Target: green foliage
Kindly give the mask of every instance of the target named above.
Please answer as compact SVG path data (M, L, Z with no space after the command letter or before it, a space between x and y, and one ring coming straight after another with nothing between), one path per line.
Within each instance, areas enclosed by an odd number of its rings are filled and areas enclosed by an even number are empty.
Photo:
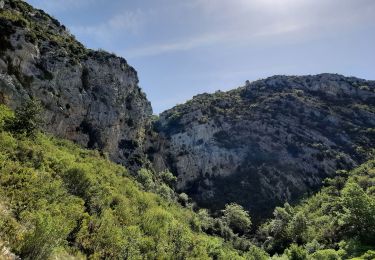
M20 257L27 259L45 259L50 256L54 249L61 245L64 245L65 240L72 228L72 223L66 223L66 218L60 214L56 215L52 215L47 211L42 210L31 213L27 213L30 219L25 220L28 222L33 224L32 228L26 232L25 237L20 250Z
M244 253L246 254L244 255L247 260L265 260L269 259L269 255L263 250L260 248L256 246L251 246L248 252Z
M177 177L173 175L170 171L163 171L159 173L159 176L162 181L170 186L172 186L176 183L177 179Z
M143 168L139 170L137 175L136 176L136 180L140 183L141 183L144 188L144 189L148 190L152 190L155 188L155 184L153 180L153 175L151 171L147 169L143 169Z
M171 183L175 179L168 173L157 174L143 168L133 177L126 169L103 158L97 151L82 149L71 143L36 132L30 137L20 136L8 128L3 129L4 121L12 120L13 114L1 105L0 112L0 230L1 242L17 255L25 259L68 259L72 258L109 259L257 259L266 255L260 248L250 247L246 239L234 241L235 237L231 230L222 220L210 217L207 211L194 212L179 205L173 197L173 190L159 179ZM226 231L232 239L227 242L217 236L205 234L202 230L212 228L216 225L224 235ZM235 249L232 244L241 244L245 251ZM142 183L137 183L136 178Z
M360 241L369 243L374 242L375 234L375 200L368 195L357 183L348 182L345 186L341 193L341 204L343 208L343 213L340 219L340 223L343 227L344 231L348 236L352 235L354 236L358 236Z
M285 252L285 253L288 257L288 259L293 260L306 260L307 258L307 254L306 250L302 247L299 246L295 244L291 244L291 245Z
M266 250L272 254L276 252L280 253L290 251L289 247L293 243L306 249L309 257L313 259L348 259L361 256L375 249L375 196L373 187L375 182L375 160L371 160L350 172L340 171L335 178L326 180L326 186L318 193L292 208L288 203L283 208L277 207L274 212L274 218L266 222L259 228L257 236Z
M235 203L231 203L226 205L224 210L223 211L223 219L234 232L238 233L243 234L249 231L251 224L251 220L249 215L248 212L243 209L243 207Z
M320 250L316 252L311 255L311 259L318 260L340 260L341 258L341 257L338 252L332 249L326 249L324 250Z
M3 131L4 129L5 121L10 120L12 120L14 116L12 111L4 105L0 104L0 131Z
M5 128L10 131L14 133L25 135L29 137L35 135L39 128L42 122L40 115L42 111L41 103L35 100L31 99L26 101L23 105L17 108L15 112L15 117L8 118L5 122Z
M375 250L370 250L368 251L358 258L360 259L371 260L375 259Z
M144 190L156 193L163 197L167 201L177 201L176 195L173 189L173 187L176 181L176 177L168 171L164 171L156 173L149 169L141 168L134 176L137 181L141 184Z
M180 195L179 193L178 200L181 204L181 205L186 206L187 206L189 199L188 195L185 193L181 193Z

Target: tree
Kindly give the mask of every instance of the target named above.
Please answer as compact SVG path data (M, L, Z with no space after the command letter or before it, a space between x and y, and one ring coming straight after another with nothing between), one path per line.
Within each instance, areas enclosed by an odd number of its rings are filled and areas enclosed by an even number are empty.
M251 224L251 219L248 212L243 209L243 207L235 203L231 203L226 205L224 210L223 211L223 219L234 232L240 234L244 234L248 232L250 228Z
M252 260L265 260L270 259L269 255L263 250L262 249L258 247L253 245L254 246L251 246L249 250L244 254L245 258L245 259Z
M153 180L153 175L151 171L147 169L143 168L142 168L137 172L139 173L135 176L137 181L142 184L142 186L146 189L144 190L150 191L154 189L155 185L155 184Z
M210 215L207 209L199 209L197 213L197 216L199 220L200 225L203 231L207 232L205 233L210 233L207 231L211 230L211 235L212 233L213 226L214 224L214 220Z
M169 186L173 187L173 186L176 182L177 181L177 177L173 175L170 171L163 171L159 173L159 175L162 181L168 185Z
M308 255L307 256L307 251L302 247L299 246L295 244L291 244L291 246L286 250L285 251L286 256L287 254L288 259L293 260L306 260Z
M307 227L307 220L303 212L298 212L298 213L294 215L292 219L289 223L288 230L292 239L297 243L300 244L304 243L306 239Z
M358 235L360 239L364 242L371 242L375 236L375 206L372 200L358 184L349 182L347 183L342 191L342 199L341 204L343 208L344 214L342 215L341 222L348 235Z
M186 207L188 203L189 199L188 195L185 193L180 193L178 196L178 200L181 204L182 205Z
M34 136L42 124L42 120L40 116L42 109L40 102L33 99L30 99L16 109L15 113L15 117L10 119L6 120L5 125L5 129L17 134L24 134L29 137Z
M273 213L274 219L266 223L261 226L260 231L264 237L265 241L265 245L264 245L268 252L272 252L273 253L278 252L282 252L293 240L290 233L293 233L294 229L291 224L293 219L294 211L292 207L288 203L284 203L284 207L276 207ZM302 226L300 224L299 217L295 220L298 220L298 226Z

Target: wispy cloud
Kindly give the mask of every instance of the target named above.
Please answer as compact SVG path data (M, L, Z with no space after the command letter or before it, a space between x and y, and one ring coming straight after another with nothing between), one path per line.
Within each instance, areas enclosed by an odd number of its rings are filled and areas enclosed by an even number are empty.
M155 5L146 8L140 4L138 9L123 7L123 11L118 11L111 17L100 23L87 26L78 25L69 27L73 33L84 37L88 36L98 40L97 42L108 42L125 38L123 35L131 34L139 38L138 44L126 44L126 50L117 50L117 52L126 54L128 58L137 57L153 56L172 52L187 51L198 48L222 44L223 47L231 48L240 45L253 44L257 42L262 44L262 40L273 38L279 42L283 37L288 37L289 42L296 42L306 38L318 37L326 32L344 26L348 28L357 22L371 17L375 8L374 1L364 0L353 1L343 0L333 0L329 1L317 0L235 0L231 1L221 0L193 0L186 2L177 2L170 0L164 0L163 4ZM82 0L83 4L94 0Z
M180 39L176 41L172 42L168 42L159 44L151 45L144 47L137 48L126 50L127 56L130 57L137 57L157 55L166 53L170 52L191 50L192 49L209 45L219 42L226 38L227 34L225 33L215 33L211 34L206 34L198 35L195 37L191 37L184 39Z
M134 34L138 32L144 23L146 17L143 11L137 9L133 11L126 10L116 14L106 21L101 23L87 26L76 25L70 26L71 30L74 34L83 35L88 35L103 39L106 37L110 38L117 35L125 33L132 33Z
M241 45L264 38L293 33L300 31L306 28L309 25L301 24L287 24L289 23L282 24L278 23L264 28L259 28L259 30L253 30L249 32L240 30L234 31L227 31L212 33L205 33L184 38L182 38L172 42L167 42L124 50L121 52L126 54L126 56L131 58L135 57L139 57L159 55L171 52L184 51L188 51L197 48L206 47L212 45L228 44L235 45Z

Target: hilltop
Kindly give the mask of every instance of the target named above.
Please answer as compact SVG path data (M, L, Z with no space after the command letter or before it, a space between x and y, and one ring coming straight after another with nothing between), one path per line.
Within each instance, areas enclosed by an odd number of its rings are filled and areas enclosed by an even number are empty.
M294 202L318 189L325 178L334 176L336 171L350 169L368 159L375 144L375 82L333 74L322 74L313 76L275 76L250 83L232 91L197 95L192 100L163 112L155 125L160 137L155 143L156 149L160 154L150 154L157 169L168 168L178 177L178 189L187 192L202 206L214 209L221 209L226 203L234 201L242 205L255 216L269 216L275 206L287 201Z

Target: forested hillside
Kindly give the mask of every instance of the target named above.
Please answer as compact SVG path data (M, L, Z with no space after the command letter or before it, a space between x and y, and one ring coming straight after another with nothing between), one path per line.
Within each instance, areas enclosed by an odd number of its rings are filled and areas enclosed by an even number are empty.
M0 107L0 248L6 248L23 259L59 259L73 257L80 259L87 257L91 259L184 259L188 258L209 259L239 259L243 258L254 259L251 255L264 255L261 250L249 245L246 249L247 253L234 249L232 245L221 238L207 235L201 231L206 215L199 215L187 208L182 208L173 197L174 192L163 184L157 185L155 191L162 195L145 191L156 184L147 170L141 170L143 184L137 182L125 168L111 162L97 151L82 149L70 142L54 138L36 131L33 111L38 112L30 106L19 110L15 119L12 112L4 106ZM221 224L225 229L226 224L222 220Z

